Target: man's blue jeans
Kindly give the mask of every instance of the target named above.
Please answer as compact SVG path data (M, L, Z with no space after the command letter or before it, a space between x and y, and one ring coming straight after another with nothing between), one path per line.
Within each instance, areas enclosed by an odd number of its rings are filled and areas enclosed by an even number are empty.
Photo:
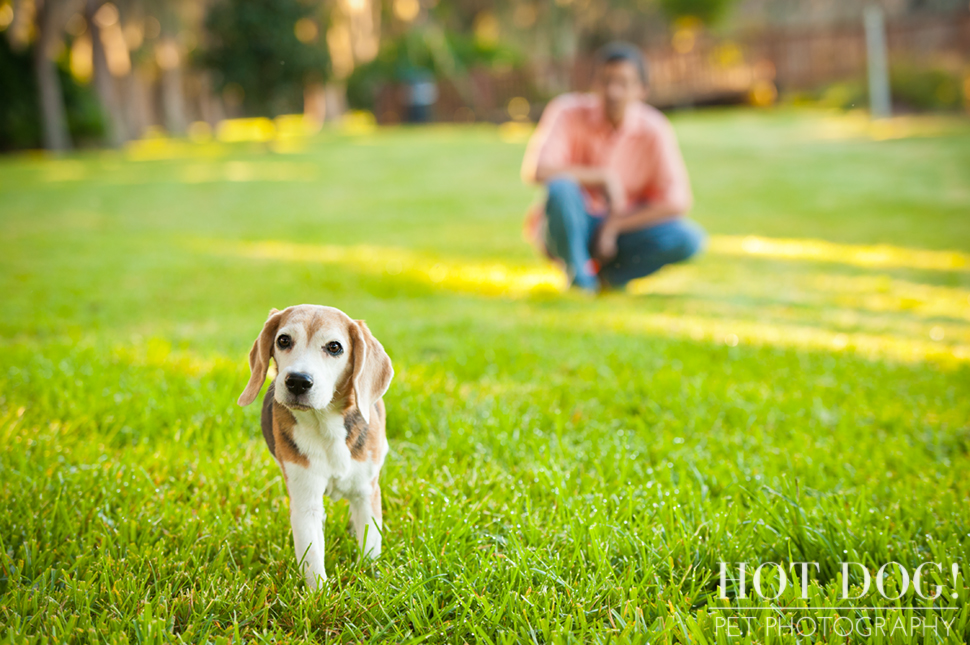
M704 246L705 233L697 224L683 217L622 234L617 239L618 254L599 269L599 277L612 287L621 287L631 280L649 275L665 265L685 260L693 256ZM550 253L565 262L571 284L582 288L594 290L598 287L597 277L589 269L592 246L602 219L587 212L580 186L572 180L559 178L548 182L548 195L545 209L547 226L545 243Z

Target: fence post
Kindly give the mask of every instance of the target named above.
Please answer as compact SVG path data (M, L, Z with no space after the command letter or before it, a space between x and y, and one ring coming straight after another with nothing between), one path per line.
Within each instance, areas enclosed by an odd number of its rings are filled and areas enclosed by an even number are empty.
M868 79L870 106L870 114L872 119L887 118L891 116L891 103L886 35L883 11L881 7L873 4L866 7L864 13L864 21L868 68Z

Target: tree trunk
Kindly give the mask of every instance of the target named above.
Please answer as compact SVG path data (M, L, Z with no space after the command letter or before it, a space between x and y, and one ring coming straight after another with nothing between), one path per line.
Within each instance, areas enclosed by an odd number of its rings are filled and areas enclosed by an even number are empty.
M160 85L165 126L169 134L175 136L183 135L187 128L187 120L185 108L185 100L180 57L176 40L174 35L163 35L158 46L165 52L159 61L161 70Z
M123 101L125 116L125 127L129 138L140 138L154 121L151 105L151 81L146 81L144 71L136 67L124 80Z
M324 112L325 120L329 122L335 122L340 120L347 110L346 97L346 87L345 83L335 80L328 83L325 87L324 99L325 103Z
M35 43L34 64L41 108L44 148L54 151L64 151L72 147L68 128L61 84L56 63L53 59L55 47L60 36L55 0L47 0L37 7L37 38Z
M106 125L106 138L109 145L113 147L120 147L127 139L127 133L118 93L116 82L109 70L104 45L101 36L101 30L94 17L98 10L103 4L103 0L88 0L86 4L86 19L92 42L92 56L93 78L95 89L100 101Z

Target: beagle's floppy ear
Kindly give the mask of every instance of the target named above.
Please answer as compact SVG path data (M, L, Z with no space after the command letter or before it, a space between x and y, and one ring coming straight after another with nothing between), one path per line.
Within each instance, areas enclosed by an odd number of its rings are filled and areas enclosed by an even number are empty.
M241 406L246 406L253 402L260 392L266 377L277 331L283 314L274 308L270 310L269 316L261 332L255 341L249 355L249 361L251 372L251 377L245 389L236 402Z
M351 321L350 332L353 343L353 371L351 376L353 401L365 422L369 424L370 413L373 405L387 390L393 376L393 368L389 357L381 344L372 334L363 320Z

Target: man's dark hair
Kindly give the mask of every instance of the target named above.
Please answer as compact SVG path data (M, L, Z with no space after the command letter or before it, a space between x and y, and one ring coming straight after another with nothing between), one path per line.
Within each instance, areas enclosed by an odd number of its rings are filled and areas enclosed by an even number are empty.
M605 45L599 49L596 55L597 68L602 67L604 65L619 62L627 62L633 65L637 71L642 82L645 86L648 85L649 77L647 64L643 55L639 48L629 43L619 41L615 41Z

